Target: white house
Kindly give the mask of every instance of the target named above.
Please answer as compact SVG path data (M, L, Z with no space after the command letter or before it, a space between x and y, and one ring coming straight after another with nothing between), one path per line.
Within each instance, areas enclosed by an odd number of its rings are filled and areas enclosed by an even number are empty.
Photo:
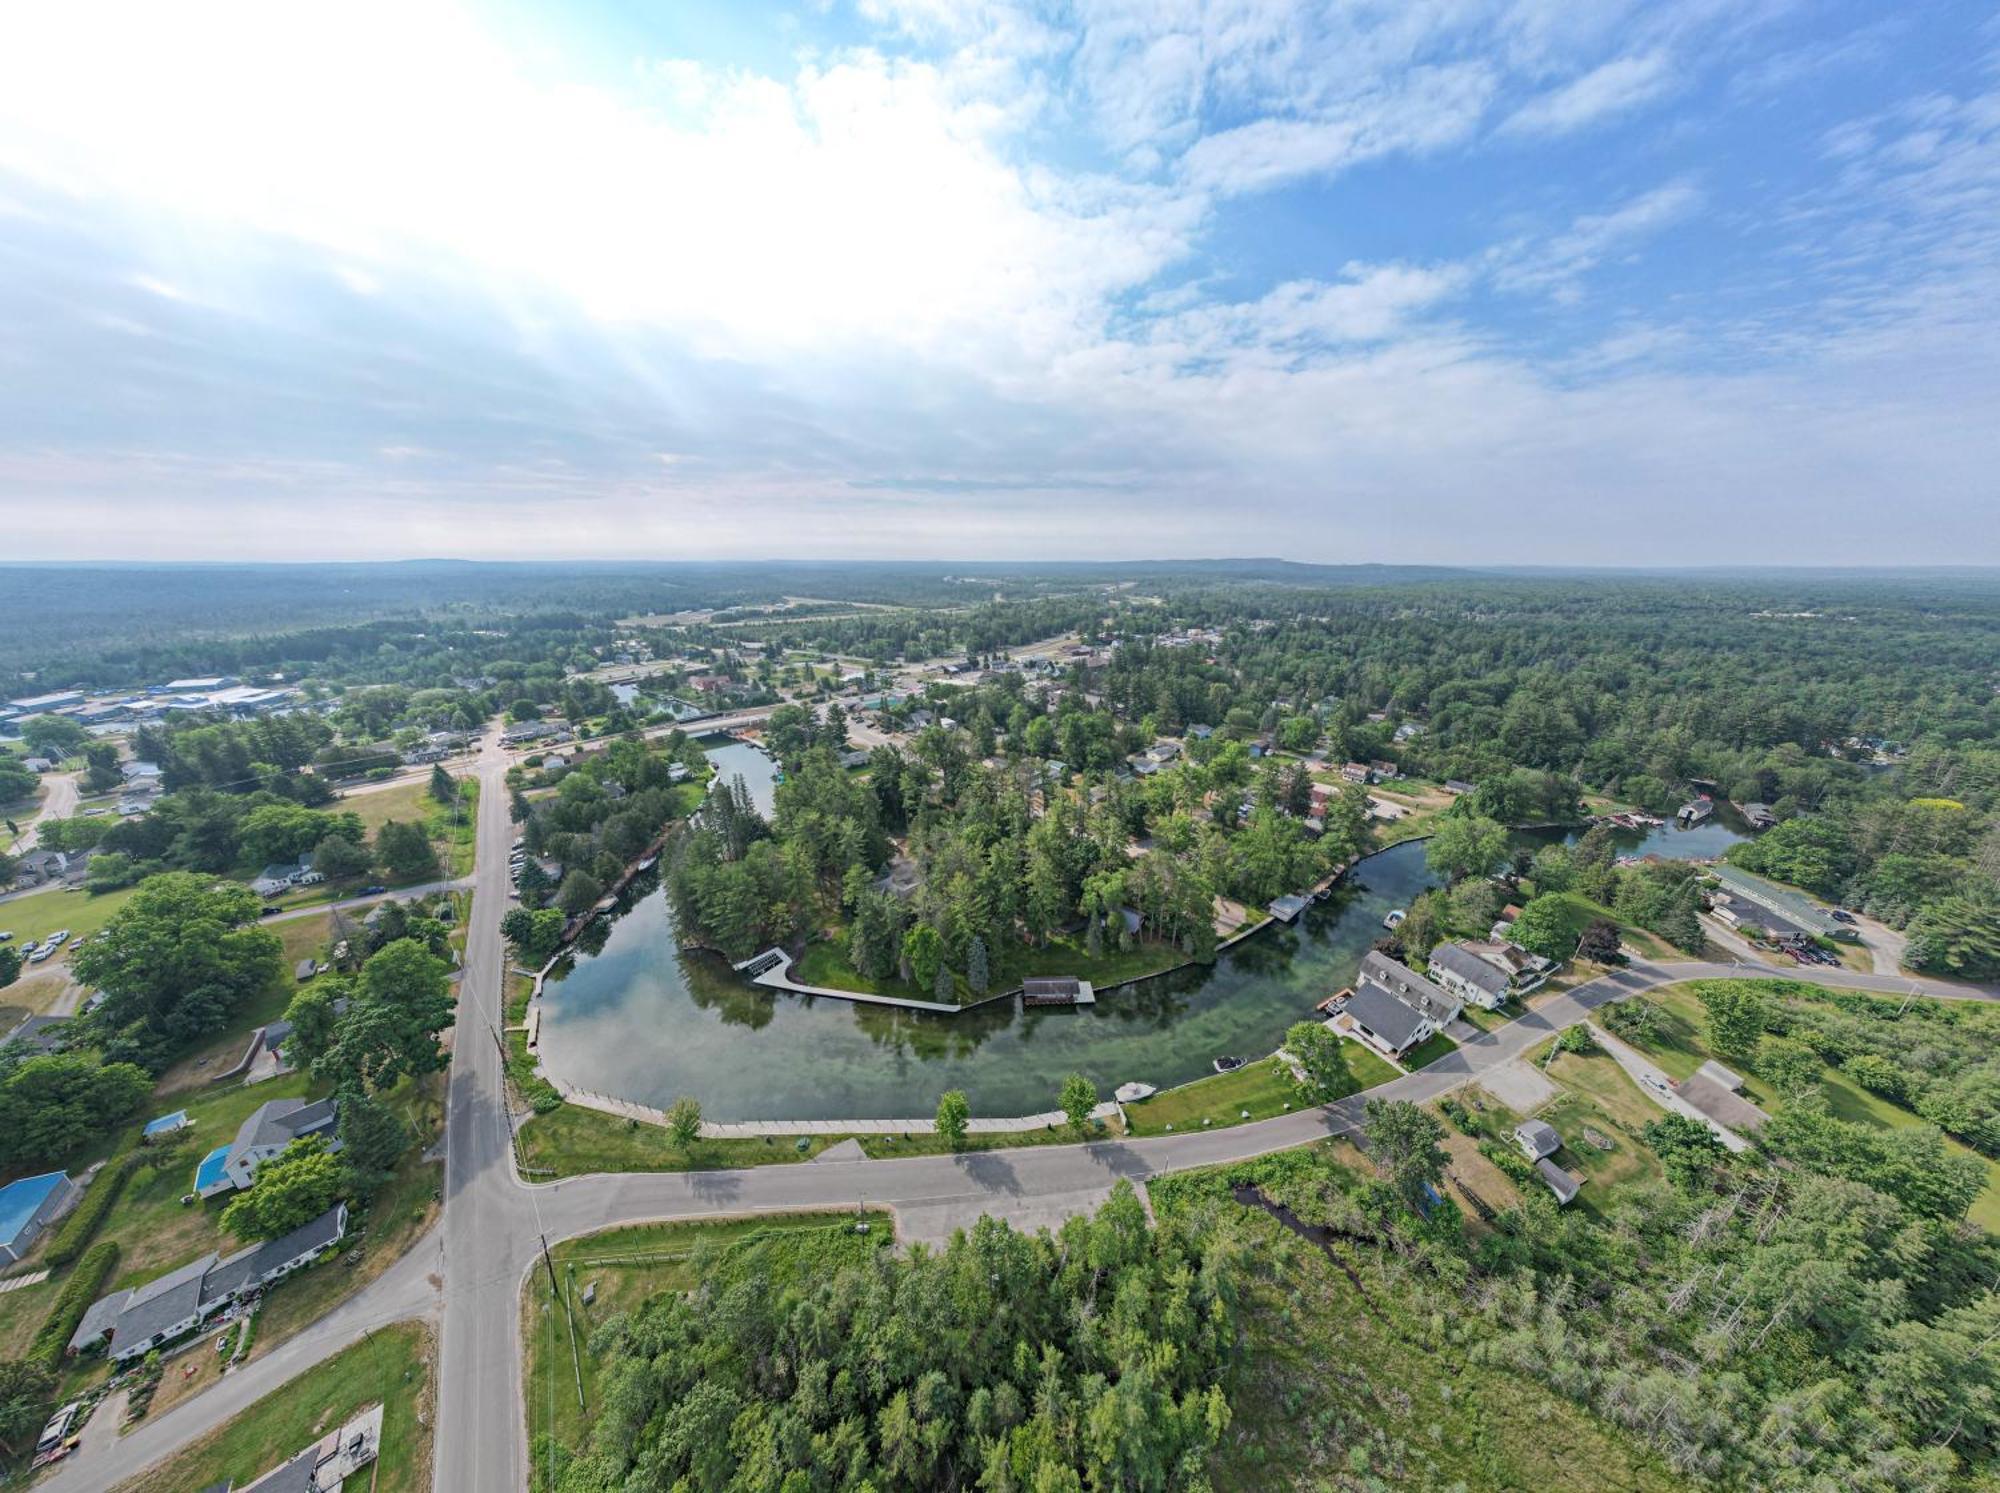
M1428 962L1428 974L1439 986L1469 1004L1488 1010L1496 1010L1505 1004L1513 983L1509 975L1461 943L1443 943L1434 948Z
M1354 985L1333 1024L1344 1035L1350 1035L1392 1059L1398 1059L1446 1027L1462 1013L1464 1001L1414 971L1376 950L1363 957Z
M285 1150L293 1140L315 1135L327 1136L333 1149L339 1147L334 1135L337 1123L337 1102L331 1098L309 1103L295 1099L272 1100L259 1107L243 1123L220 1168L232 1188L250 1189L262 1164Z

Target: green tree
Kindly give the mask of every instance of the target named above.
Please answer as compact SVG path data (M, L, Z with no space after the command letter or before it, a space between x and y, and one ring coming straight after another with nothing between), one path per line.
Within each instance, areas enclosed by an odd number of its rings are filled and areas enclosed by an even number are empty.
M699 1138L703 1121L701 1106L693 1096L683 1095L675 1099L668 1112L668 1129L675 1146L683 1152L688 1151Z
M351 1182L341 1160L329 1150L322 1135L295 1139L284 1151L262 1164L251 1189L238 1195L222 1212L221 1226L242 1240L276 1239L321 1216L345 1196Z
M343 1158L361 1189L372 1189L390 1176L413 1139L409 1128L391 1106L379 1098L362 1093L343 1094L339 1103L338 1128Z
M458 784L442 763L435 763L432 768L427 787L428 795L437 803L450 805L458 800Z
M1706 1032L1710 1046L1720 1055L1747 1060L1755 1054L1766 1025L1765 1005L1761 993L1739 983L1707 982L1697 986L1697 992L1706 1013Z
M0 989L13 984L18 977L23 965L23 958L18 949L11 945L0 945Z
M372 864L370 852L355 840L340 834L330 834L318 841L313 850L313 868L332 881L357 877L366 873Z
M1553 895L1534 898L1525 906L1508 931L1508 938L1530 952L1551 960L1567 960L1577 951L1578 936L1575 930L1573 905L1562 897Z
M1306 1074L1303 1097L1312 1102L1321 1102L1351 1092L1354 1086L1352 1075L1346 1064L1341 1039L1320 1021L1301 1021L1288 1028L1283 1048Z
M1479 816L1449 815L1440 821L1425 850L1426 862L1435 873L1454 881L1465 877L1490 874L1506 855L1507 833L1504 827L1493 820Z
M1727 1161L1728 1153L1722 1142L1706 1124L1678 1113L1669 1113L1647 1124L1642 1131L1644 1138L1660 1157L1670 1180L1684 1191L1699 1192L1707 1189L1716 1169Z
M335 1041L339 1023L336 1003L352 1000L351 985L329 975L300 990L287 1006L284 1020L293 1028L284 1041L283 1053L294 1066L309 1069L316 1066Z
M419 823L390 820L378 829L375 840L375 858L386 874L404 880L421 880L436 877L439 868L437 857L423 826Z
M967 1133L971 1113L967 1096L961 1090L950 1090L940 1096L935 1115L935 1130L955 1151L962 1145Z
M910 929L903 939L902 960L909 967L911 980L920 987L933 987L942 964L942 942L936 928L927 923L919 923Z
M1445 1131L1440 1121L1428 1111L1408 1101L1369 1099L1364 1108L1364 1134L1371 1159L1404 1203L1421 1210L1427 1187L1434 1189L1441 1179L1448 1160L1442 1146Z
M1057 1102L1072 1130L1078 1133L1083 1131L1097 1103L1096 1089L1088 1077L1079 1073L1072 1073L1063 1080Z
M566 916L575 917L591 910L604 895L603 884L594 876L581 868L571 871L566 875L556 896L556 905Z
M0 1450L12 1457L29 1446L45 1422L53 1399L55 1376L49 1366L30 1360L0 1359Z
M15 1065L0 1084L0 1164L10 1168L38 1166L59 1161L96 1136L133 1114L147 1100L153 1084L144 1070L129 1063L102 1064L93 1056L81 1053L59 1053L31 1057Z
M274 987L284 976L282 945L274 933L250 925L258 915L259 899L244 885L215 883L211 877L176 871L147 879L107 924L103 934L86 942L70 961L75 979L102 992L103 1000L93 1019L102 1030L126 1033L139 1050L158 1051L158 1040L177 1046L222 1029L250 998Z
M114 743L107 741L92 741L84 747L84 754L87 766L84 782L85 791L93 793L105 793L119 786L122 780L118 748Z
M454 1018L447 967L415 941L401 938L382 947L363 966L347 1011L337 1019L331 1043L314 1064L314 1073L333 1082L338 1090L376 1093L391 1087L402 1078L441 1070L446 1060L438 1037Z
M513 947L517 962L531 969L540 969L559 950L566 919L559 909L532 909L517 907L508 911L501 920L500 931Z
M975 935L968 944L966 977L969 988L975 996L983 996L989 991L991 980L990 964L985 938ZM8 982L0 970L0 986Z
M1621 966L1627 963L1627 956L1623 953L1620 931L1616 923L1604 918L1595 918L1585 926L1576 950L1577 957L1605 966Z
M66 717L47 715L29 717L22 727L22 737L31 754L61 761L81 752L90 738L83 725Z
M2000 978L2000 900L1969 895L1951 895L1925 906L1911 922L1906 960L1911 967L1949 976L1977 980Z

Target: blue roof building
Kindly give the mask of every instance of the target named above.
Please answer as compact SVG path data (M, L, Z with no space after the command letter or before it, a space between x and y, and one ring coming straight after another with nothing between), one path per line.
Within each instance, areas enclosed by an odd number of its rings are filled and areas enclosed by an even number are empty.
M70 1206L77 1192L75 1185L64 1172L52 1172L33 1177L20 1179L0 1189L0 1263L11 1264L23 1258L44 1228Z

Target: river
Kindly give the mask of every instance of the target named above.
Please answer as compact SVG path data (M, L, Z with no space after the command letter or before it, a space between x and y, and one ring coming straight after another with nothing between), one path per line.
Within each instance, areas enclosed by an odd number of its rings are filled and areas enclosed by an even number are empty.
M1025 1010L1013 999L949 1017L769 992L746 985L719 957L680 952L667 899L648 877L601 945L549 986L539 1033L543 1062L553 1075L582 1087L662 1107L691 1092L711 1120L929 1117L944 1089L964 1089L976 1114L1007 1116L1050 1110L1065 1074L1081 1071L1104 1093L1131 1079L1166 1087L1204 1075L1218 1054L1267 1054L1316 1001L1349 983L1361 957L1382 932L1382 916L1435 884L1418 841L1368 856L1334 892L1291 925L1272 925L1229 950L1211 967L1186 969L1102 994L1094 1008ZM1620 832L1620 853L1698 858L1717 855L1739 835L1713 822L1691 831ZM720 781L740 772L765 813L775 786L769 759L755 748L734 743L712 750Z

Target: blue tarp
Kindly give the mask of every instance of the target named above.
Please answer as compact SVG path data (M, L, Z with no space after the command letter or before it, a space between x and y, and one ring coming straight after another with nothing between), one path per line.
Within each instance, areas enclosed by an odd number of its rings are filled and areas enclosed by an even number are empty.
M65 1173L58 1171L15 1181L0 1190L0 1244L11 1245L25 1229L48 1198L65 1181Z
M196 1192L203 1192L224 1179L225 1173L224 1168L230 1149L228 1144L217 1148L204 1157L198 1167L196 1179Z
M154 1119L144 1127L144 1135L148 1137L177 1130L188 1124L186 1112L182 1110Z

